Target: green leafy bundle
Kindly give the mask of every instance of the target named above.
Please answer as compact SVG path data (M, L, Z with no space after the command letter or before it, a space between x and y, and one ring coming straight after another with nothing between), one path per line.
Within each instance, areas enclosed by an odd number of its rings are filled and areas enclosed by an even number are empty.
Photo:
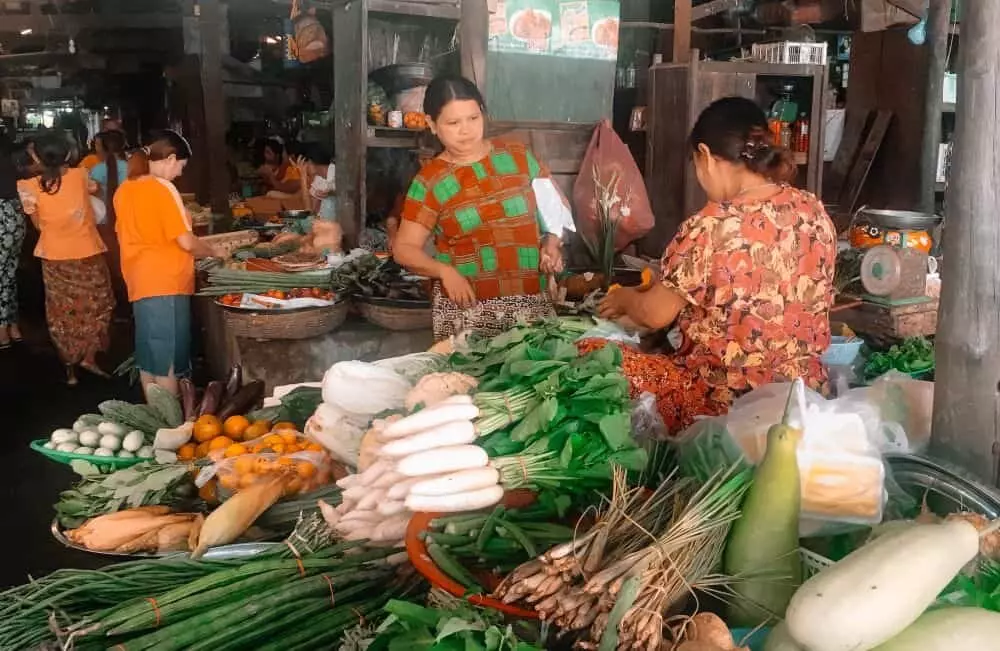
M501 613L475 607L461 600L449 599L446 604L436 608L421 606L408 601L395 600L389 601L384 609L388 616L378 628L374 639L365 648L370 651L541 651L543 647L533 645L519 639L511 625L505 625Z
M55 507L59 524L66 528L76 528L88 519L120 510L150 505L181 506L189 507L194 505L197 492L187 468L180 464L163 465L152 462L145 462L104 475L96 467L84 461L73 461L72 468L81 475L81 479L71 488L62 492Z
M893 370L898 371L916 376L928 373L933 370L935 363L934 345L931 341L923 337L906 338L902 343L892 346L887 352L874 352L868 358L864 367L864 378L872 379Z
M981 608L1000 613L1000 561L985 559L979 562L974 571L970 573L962 572L951 582L939 596L935 606L957 607L957 606Z

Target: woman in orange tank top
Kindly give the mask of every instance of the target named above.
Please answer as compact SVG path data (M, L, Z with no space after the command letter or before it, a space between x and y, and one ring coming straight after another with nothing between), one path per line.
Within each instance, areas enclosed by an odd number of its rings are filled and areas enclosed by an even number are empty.
M97 364L96 356L107 349L110 322L114 301L105 254L106 248L99 235L90 201L90 182L85 170L69 167L70 145L63 136L53 133L40 137L36 145L36 157L42 169L40 176L18 182L18 190L26 210L40 234L34 254L41 259L45 290L46 318L51 338L67 370L67 381L71 386L77 383L75 367L106 377Z

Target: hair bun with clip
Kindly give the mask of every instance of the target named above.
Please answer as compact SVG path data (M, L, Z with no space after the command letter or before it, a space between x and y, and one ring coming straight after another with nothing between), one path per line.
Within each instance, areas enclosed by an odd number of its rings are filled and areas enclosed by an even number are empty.
M741 152L740 157L748 161L754 161L762 154L768 151L772 146L763 138L752 138L746 142Z

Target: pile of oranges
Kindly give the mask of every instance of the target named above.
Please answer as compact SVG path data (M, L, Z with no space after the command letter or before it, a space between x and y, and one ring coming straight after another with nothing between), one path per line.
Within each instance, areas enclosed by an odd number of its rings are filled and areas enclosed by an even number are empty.
M208 457L229 458L251 453L266 451L282 454L303 451L323 451L322 446L305 440L298 434L296 424L288 422L280 422L273 425L269 422L261 420L251 423L245 416L237 415L227 418L224 423L212 415L205 415L196 419L193 430L193 441L183 445L177 451L179 460L194 460ZM247 445L252 441L256 441L254 445Z

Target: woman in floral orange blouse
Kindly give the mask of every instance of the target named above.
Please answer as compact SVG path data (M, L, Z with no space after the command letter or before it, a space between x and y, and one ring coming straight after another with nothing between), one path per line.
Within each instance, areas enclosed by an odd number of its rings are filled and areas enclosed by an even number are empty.
M660 282L648 288L625 288L611 292L599 308L605 318L627 317L637 324L654 330L676 325L675 353L668 356L645 356L630 351L625 362L636 392L651 391L658 396L660 411L673 434L691 424L697 416L723 414L736 397L762 385L802 377L811 388L824 391L827 377L819 358L830 342L829 311L832 304L836 240L835 228L817 197L787 184L797 171L788 151L772 145L764 113L750 100L733 97L716 101L702 112L689 138L697 178L709 200L704 208L684 222L662 258Z

